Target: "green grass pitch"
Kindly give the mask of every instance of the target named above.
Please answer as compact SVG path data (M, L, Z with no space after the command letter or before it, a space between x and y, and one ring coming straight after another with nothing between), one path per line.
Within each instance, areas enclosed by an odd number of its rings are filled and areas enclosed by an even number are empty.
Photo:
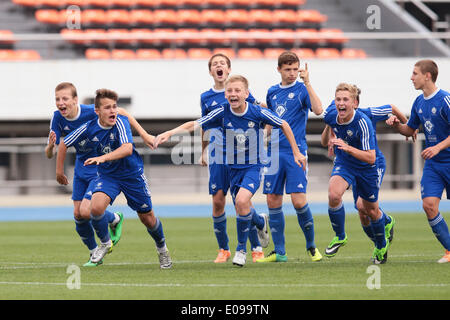
M379 288L368 289L367 282L375 284L369 277L376 275L368 270L373 246L361 229L357 214L348 214L346 220L346 230L349 240L333 259L325 258L320 262L312 263L306 253L304 237L294 216L286 216L286 245L289 259L287 263L256 264L252 262L249 253L246 265L242 269L231 264L231 260L225 264L213 264L217 249L211 218L167 218L162 220L168 245L174 264L172 270L160 270L154 243L142 224L136 219L125 219L122 239L111 254L107 255L102 266L94 268L81 267L88 259L88 253L75 231L73 221L41 222L0 222L0 299L91 299L224 300L238 300L360 299L450 299L450 264L439 264L435 262L445 253L432 233L423 213L394 215L397 221L394 240L390 250L387 264L378 267ZM333 235L328 215L315 215L316 244L322 253ZM67 283L73 273L68 273L68 267L73 264L79 266L80 289L70 288ZM228 216L228 230L233 256L236 243L236 232L235 219ZM264 252L270 252L272 243Z

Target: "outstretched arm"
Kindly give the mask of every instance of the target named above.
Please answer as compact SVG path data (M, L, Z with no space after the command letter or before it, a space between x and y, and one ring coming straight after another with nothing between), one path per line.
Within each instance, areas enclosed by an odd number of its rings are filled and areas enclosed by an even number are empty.
M137 132L142 139L146 146L147 145L151 150L155 149L154 143L155 137L155 136L148 134L146 130L141 126L135 118L124 109L119 107L118 112L118 113L124 116L128 117L129 122L131 127L133 127Z
M189 121L171 130L169 130L158 135L155 140L155 149L159 145L168 141L170 137L176 134L186 132L192 132L198 128L200 126L197 121Z
M386 120L386 123L390 126L391 126L401 134L408 137L412 136L415 134L416 130L410 127L406 124L404 124L400 123L400 120L395 116L393 116Z

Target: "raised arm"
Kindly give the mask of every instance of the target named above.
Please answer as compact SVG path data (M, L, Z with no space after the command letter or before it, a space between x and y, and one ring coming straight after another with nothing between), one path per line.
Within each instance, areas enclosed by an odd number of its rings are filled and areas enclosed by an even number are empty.
M311 110L312 110L314 114L318 115L322 114L323 110L321 101L317 94L315 92L310 82L309 76L308 65L309 64L305 63L305 68L299 70L299 77L302 79L305 86L308 92L311 104Z

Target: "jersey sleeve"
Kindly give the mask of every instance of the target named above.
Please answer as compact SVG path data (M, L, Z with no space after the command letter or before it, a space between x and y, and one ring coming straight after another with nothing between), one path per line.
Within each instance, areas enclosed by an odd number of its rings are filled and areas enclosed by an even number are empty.
M74 130L70 133L64 138L64 144L68 147L69 147L75 144L79 141L83 140L86 136L87 132L88 123L85 123L78 128Z
M265 108L261 108L260 111L260 115L261 119L260 120L266 124L273 125L271 126L277 127L281 127L283 120L270 110Z
M445 122L446 120L448 124L450 127L450 95L446 95L448 96L444 96L443 101L443 105L441 109L441 115ZM450 135L450 132L447 133Z
M120 144L133 143L133 139L132 134L131 127L128 121L128 118L124 117L118 117L116 122L117 130L118 128L119 138Z
M359 121L358 119L358 125L360 132L361 146L363 151L371 150L375 149L375 133L371 123L367 119L363 118L362 117Z
M206 114L207 116L208 110L204 101L201 95L200 100L201 115L203 118Z
M210 112L201 118L196 120L199 125L205 130L211 127L218 126L222 124L222 122L224 115L224 107L222 106L220 107L215 109Z
M371 116L372 118L375 122L384 121L388 119L390 114L392 113L392 108L390 104L386 105L376 107L372 107L368 108L370 111Z
M416 110L416 105L417 99L416 99L411 110L411 114L409 119L407 123L407 125L411 128L415 130L419 128L420 124L421 124L420 119Z
M58 145L59 145L60 139L62 135L61 128L60 124L59 123L60 116L58 111L54 112L54 113L50 122L50 131L51 131L55 132L56 136L56 140L55 144ZM47 142L48 144L48 141Z

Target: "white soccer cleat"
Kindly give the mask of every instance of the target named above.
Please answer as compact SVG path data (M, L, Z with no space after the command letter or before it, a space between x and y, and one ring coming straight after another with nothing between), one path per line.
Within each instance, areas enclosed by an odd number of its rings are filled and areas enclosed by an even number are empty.
M263 229L259 230L257 227L257 232L258 238L262 247L265 248L267 248L269 244L270 240L270 237L268 229L269 229L269 218L267 214L263 213L259 215L264 218L264 225Z
M157 250L161 269L170 269L172 266L172 262L171 258L169 254L169 249L168 251L167 247L163 247L165 248L159 249Z
M234 257L232 261L233 264L238 266L242 267L245 265L246 261L246 252L242 250L236 252Z
M97 263L103 259L106 254L111 252L112 250L113 245L111 240L107 241L109 242L104 243L100 243L100 244L94 251L91 256L90 261L94 263Z

